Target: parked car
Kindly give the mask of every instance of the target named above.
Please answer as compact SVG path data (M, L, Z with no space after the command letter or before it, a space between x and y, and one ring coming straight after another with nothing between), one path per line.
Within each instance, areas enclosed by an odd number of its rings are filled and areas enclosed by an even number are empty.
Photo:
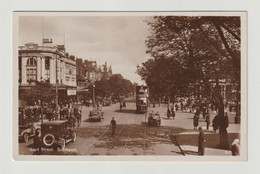
M40 123L36 122L38 123L32 123L23 125L19 125L19 140L20 140L26 143L30 140L28 139L32 137L35 135L36 129L40 129Z
M102 112L102 111L98 109L95 109L89 112L89 121L92 122L97 121L101 122L101 121L104 117L104 112Z
M153 114L154 113L150 113L148 119L148 126L151 127L155 127L153 126L157 127L158 125L158 127L161 126L161 119L159 113Z
M59 148L64 149L67 143L76 141L76 132L69 122L64 120L58 120L56 121L52 121L44 122L41 126L41 132L42 142L45 147L50 148Z

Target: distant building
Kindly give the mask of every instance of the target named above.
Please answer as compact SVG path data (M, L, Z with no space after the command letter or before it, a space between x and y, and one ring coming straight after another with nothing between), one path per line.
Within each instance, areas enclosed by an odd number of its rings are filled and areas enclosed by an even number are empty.
M86 76L88 80L92 83L96 82L94 81L100 81L98 80L104 79L108 80L112 75L112 69L111 64L108 70L107 65L106 61L104 65L97 65L97 62L95 61L87 61L91 66L87 68L86 72Z
M28 43L23 46L19 46L19 89L27 88L34 85L36 81L45 81L51 84L59 86L59 89L76 88L77 85L76 80L76 62L66 57L65 52L64 45L58 45L54 46L52 40L53 39L43 39L43 46L39 46L38 44L32 42Z

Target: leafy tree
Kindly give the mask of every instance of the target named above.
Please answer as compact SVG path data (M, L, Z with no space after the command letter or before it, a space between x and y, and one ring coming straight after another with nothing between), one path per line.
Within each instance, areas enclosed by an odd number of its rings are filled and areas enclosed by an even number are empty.
M227 79L237 85L237 91L240 91L240 17L210 17L162 16L157 16L147 24L151 27L151 34L146 41L147 49L147 53L151 54L152 58L138 67L137 73L142 76L154 91L159 91L165 95L168 95L175 91L175 93L183 93L188 91L190 86L196 83L204 87L206 97L214 104L218 107L220 119L220 147L228 148L228 140L224 115L224 106L219 83L221 79Z
M108 80L104 79L99 80L101 81L96 81L95 84L96 87L95 88L96 94L99 96L105 97L106 96L110 96L112 93L118 96L131 93L135 90L134 89L133 85L129 80L122 78L124 77L120 74L113 74Z
M55 99L55 91L53 89L52 85L50 83L42 81L38 82L38 80L35 85L36 86L33 86L31 90L26 90L21 93L19 97L19 99L21 99L25 101L30 105L34 105L34 102L38 102L39 99L42 102L46 102L48 103Z

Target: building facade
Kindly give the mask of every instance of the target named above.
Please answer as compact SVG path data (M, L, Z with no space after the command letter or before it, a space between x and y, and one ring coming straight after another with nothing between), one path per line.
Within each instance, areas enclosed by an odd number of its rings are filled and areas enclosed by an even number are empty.
M39 46L38 44L34 43L28 43L23 46L19 46L19 87L33 86L36 81L44 81L48 82L53 85L57 85L60 87L68 86L67 87L77 87L76 74L76 62L70 59L65 56L65 52L64 45L60 45L54 46L52 40L53 39L43 39L43 46Z

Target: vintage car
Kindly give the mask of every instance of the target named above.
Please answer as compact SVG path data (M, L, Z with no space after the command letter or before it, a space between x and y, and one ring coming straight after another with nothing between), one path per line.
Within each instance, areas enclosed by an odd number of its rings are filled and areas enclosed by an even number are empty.
M153 114L155 113L150 113L148 119L148 126L151 127L156 127L159 126L157 127L161 126L161 119L159 113Z
M40 129L40 123L36 122L37 123L32 123L23 125L19 125L19 140L20 140L26 143L30 140L28 139L32 137L35 135L36 129Z
M104 112L103 112L99 109L95 109L89 112L89 116L88 120L91 122L97 121L101 122L102 119L104 119Z
M56 121L52 121L44 122L41 126L41 134L43 146L48 148L52 148L56 149L57 148L64 149L67 143L73 141L71 142L75 142L76 140L76 133L74 130L74 129L68 121L62 120L58 120Z

